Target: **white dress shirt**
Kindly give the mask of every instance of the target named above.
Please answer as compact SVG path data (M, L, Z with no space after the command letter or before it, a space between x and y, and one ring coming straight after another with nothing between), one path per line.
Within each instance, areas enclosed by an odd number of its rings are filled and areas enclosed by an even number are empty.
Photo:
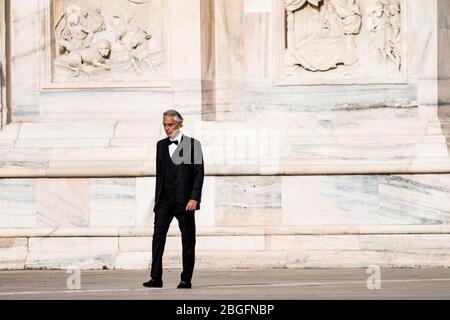
M174 152L180 143L181 142L182 134L180 131L179 134L173 139L169 138L171 142L177 140L178 141L178 145L177 145L174 143L173 143L169 145L169 149L170 157L172 157Z

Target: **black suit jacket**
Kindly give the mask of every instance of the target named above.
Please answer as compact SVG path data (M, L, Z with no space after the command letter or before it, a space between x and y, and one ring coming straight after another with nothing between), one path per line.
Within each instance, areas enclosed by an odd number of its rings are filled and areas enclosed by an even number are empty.
M196 210L200 210L200 206L204 176L204 170L203 155L200 141L182 134L182 139L175 150L171 159L173 163L179 166L177 173L177 182L175 186L175 198L178 203L183 204L183 208L187 205L188 201L192 199L198 201ZM157 144L156 167L156 179L155 198L154 213L162 197L162 189L165 176L167 156L170 161L169 147L169 138L161 139Z

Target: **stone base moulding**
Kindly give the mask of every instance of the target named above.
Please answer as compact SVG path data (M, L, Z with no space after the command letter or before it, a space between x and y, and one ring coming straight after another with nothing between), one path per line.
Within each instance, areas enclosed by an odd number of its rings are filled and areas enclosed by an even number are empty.
M308 235L294 234L289 236L276 234L221 236L202 235L198 237L196 251L196 269L290 268L361 268L377 265L381 267L450 267L450 232L439 234L380 234ZM38 237L24 238L0 238L0 270L15 269L133 269L148 270L151 262L151 237L142 237L74 237L62 238L58 237L42 238ZM167 240L164 264L166 268L181 268L181 237L172 233Z
M205 177L202 209L195 213L197 222L199 268L227 268L362 267L375 263L381 266L415 267L420 266L449 267L450 219L450 174L426 174L422 175L247 176L209 176ZM114 268L135 269L147 269L150 261L153 224L154 177L115 178L73 178L51 179L46 178L0 179L0 269L47 268L61 269L76 266L86 269ZM180 268L181 241L176 218L169 232L167 266Z

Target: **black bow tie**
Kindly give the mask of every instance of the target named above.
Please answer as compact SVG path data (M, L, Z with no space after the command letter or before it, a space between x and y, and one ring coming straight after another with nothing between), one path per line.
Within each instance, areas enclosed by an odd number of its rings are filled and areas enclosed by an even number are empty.
M178 145L178 140L174 140L174 141L169 140L168 144L171 145L173 143L177 145Z

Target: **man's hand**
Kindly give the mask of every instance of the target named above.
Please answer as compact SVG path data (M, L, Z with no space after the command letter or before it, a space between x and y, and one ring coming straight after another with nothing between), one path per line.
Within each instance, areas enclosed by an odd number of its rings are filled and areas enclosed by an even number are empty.
M195 211L198 203L196 200L190 200L187 205L186 207L186 211Z

